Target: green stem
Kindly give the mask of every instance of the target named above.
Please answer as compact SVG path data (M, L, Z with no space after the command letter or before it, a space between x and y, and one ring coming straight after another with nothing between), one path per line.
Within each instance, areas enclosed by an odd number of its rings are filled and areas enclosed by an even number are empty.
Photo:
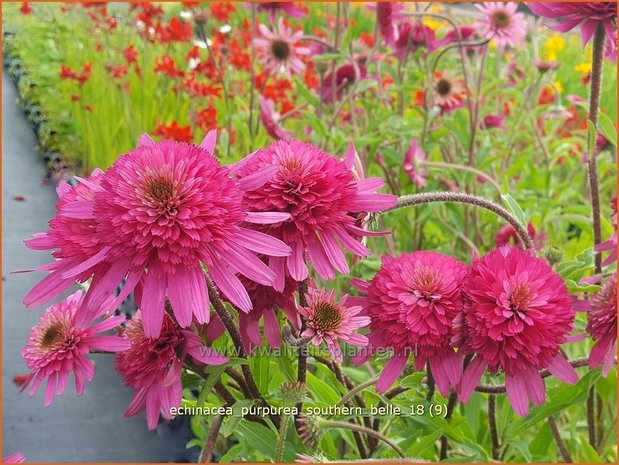
M278 441L276 446L275 461L277 463L283 463L283 454L285 441L286 439L288 426L290 418L290 415L282 415L279 431Z
M323 420L319 424L325 428L336 428L347 429L360 432L380 440L389 446L401 457L405 457L404 451L396 444L391 440L380 433L369 428L351 423L336 421Z

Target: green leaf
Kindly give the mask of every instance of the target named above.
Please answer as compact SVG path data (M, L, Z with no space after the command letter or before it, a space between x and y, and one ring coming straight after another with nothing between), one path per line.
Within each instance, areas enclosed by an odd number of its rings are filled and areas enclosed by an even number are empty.
M362 81L360 81L355 90L355 94L359 94L364 92L371 88L376 87L378 83L377 82L376 80L370 79L366 79Z
M599 128L600 132L613 146L617 147L617 130L608 116L601 112L600 112L598 117L599 119Z
M225 366L208 365L204 371L207 375L207 377L203 384L199 395L197 401L197 406L202 406L205 402L209 394L219 380L221 376L225 369Z
M340 400L340 396L338 394L333 388L323 381L311 373L307 374L308 387L314 398L329 405L334 405Z
M250 450L254 449L259 451L269 458L274 459L277 441L277 435L271 430L260 424L243 420L238 424L237 431L244 442L246 442ZM284 447L284 461L289 462L294 461L295 455L295 451L290 442L287 442Z
M523 227L527 228L527 223L525 214L523 210L516 200L509 194L504 194L500 196L507 205L511 211L514 216L516 217Z
M241 442L241 443L235 445L230 448L224 455L219 458L219 463L228 463L235 462L238 457L246 457L245 448L245 443Z
M426 376L425 372L417 372L403 378L400 383L400 386L404 388L415 388L420 386L422 379Z
M439 428L433 432L425 436L420 437L417 442L406 451L408 456L415 456L419 455L425 451L435 443L443 434L441 430Z
M604 462L596 451L591 445L586 437L581 433L579 435L580 445L579 456L577 459L578 462L591 463L602 463Z

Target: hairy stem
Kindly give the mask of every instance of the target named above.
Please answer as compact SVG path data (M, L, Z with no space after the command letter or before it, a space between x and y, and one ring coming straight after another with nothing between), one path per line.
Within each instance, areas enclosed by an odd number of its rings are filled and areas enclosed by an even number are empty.
M275 462L279 463L283 462L283 454L285 441L286 439L288 426L290 418L290 415L282 415L279 431L278 441L277 441L275 457Z
M513 227L522 242L527 249L534 249L533 243L526 229L518 220L515 216L502 207L492 202L477 196L463 193L443 192L438 192L434 193L423 193L404 196L400 197L396 205L382 212L383 213L395 210L400 208L430 203L445 202L450 202L468 204L489 210L505 220Z
M200 459L200 463L212 463L212 457L219 431L223 422L224 415L216 415L213 419Z
M548 416L548 422L550 426L553 436L556 442L560 452L565 462L569 463L573 463L571 455L568 450L560 435L556 421L553 416Z
M358 385L345 394L337 403L336 406L340 406L345 404L351 399L359 393L365 389L377 383L378 377L369 380L363 383Z
M488 397L488 416L490 435L492 447L492 456L493 460L499 460L499 440L496 419L496 395L491 393Z
M457 393L452 392L449 397L448 401L447 410L445 417L446 421L450 419L453 413L453 411L457 402ZM444 460L447 458L448 442L447 438L444 434L441 438L440 460Z
M347 429L360 432L369 436L374 437L382 441L389 446L401 457L405 457L404 451L396 444L391 440L380 433L369 428L362 426L345 422L337 421L323 420L320 425L326 428L338 428Z

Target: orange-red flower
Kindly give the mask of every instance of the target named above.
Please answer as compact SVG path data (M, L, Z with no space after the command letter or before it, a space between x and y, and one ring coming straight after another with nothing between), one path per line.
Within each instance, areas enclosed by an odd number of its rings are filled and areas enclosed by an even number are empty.
M166 125L160 122L153 132L153 134L162 138L163 139L171 139L182 142L192 143L194 138L190 126L179 126L178 122L175 119L170 125Z

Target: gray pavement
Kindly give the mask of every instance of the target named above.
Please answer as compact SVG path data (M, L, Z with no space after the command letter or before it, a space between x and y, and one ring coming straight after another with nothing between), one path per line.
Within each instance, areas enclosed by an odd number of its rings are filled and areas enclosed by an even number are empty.
M3 198L2 225L2 288L2 457L18 451L24 453L28 462L182 462L195 457L195 452L190 454L184 449L189 436L185 421L172 424L161 423L156 431L149 432L142 414L126 420L123 413L131 398L132 390L123 386L113 367L112 356L95 355L96 366L95 377L81 397L77 396L71 379L64 395L56 398L49 408L43 406L43 388L31 399L13 383L13 375L27 373L27 368L20 354L32 327L38 320L44 308L26 309L22 303L23 296L43 275L39 273L9 274L13 270L35 267L48 262L50 258L45 252L31 251L24 246L22 241L34 233L46 230L48 220L54 215L56 198L54 186L42 184L46 172L43 162L34 150L36 140L16 102L16 90L5 73L2 83L3 108L2 149L2 194ZM16 196L23 196L23 201L14 200Z

